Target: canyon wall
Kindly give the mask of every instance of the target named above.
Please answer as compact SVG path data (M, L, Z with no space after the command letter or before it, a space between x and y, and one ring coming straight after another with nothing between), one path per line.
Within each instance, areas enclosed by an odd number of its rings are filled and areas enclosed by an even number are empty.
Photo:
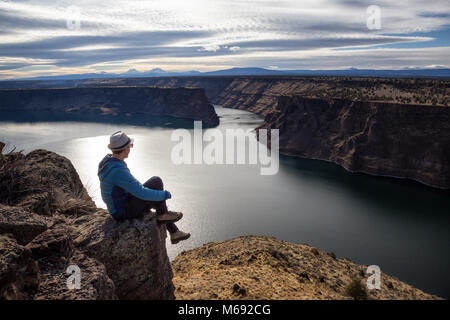
M178 77L111 78L99 79L18 81L4 81L0 83L0 88L33 88L68 87L100 87L123 86L150 86L175 88L177 87L204 88L206 95L211 103L233 108L246 110L260 114L264 116L276 107L278 97L284 95L299 95L312 98L335 98L359 101L372 101L424 105L450 106L450 80L446 79L422 78L391 78L336 76L182 76Z
M284 95L299 95L312 98L335 98L359 101L372 101L424 105L450 106L450 80L426 78L378 78L370 77L294 76L204 76L200 77L178 77L103 79L69 80L76 86L121 86L125 85L142 86L147 85L169 87L193 87L204 88L210 103L221 105L225 107L247 110L264 116L276 108L278 97ZM68 86L70 82L59 82ZM40 84L45 86L45 81Z
M24 89L6 89L0 90L0 111L59 111L77 113L116 114L124 113L131 114L139 114L153 116L169 116L199 120L203 121L206 126L214 126L218 124L219 120L212 105L208 101L203 89L199 88L166 88L144 87L85 87L83 88Z
M441 188L448 188L448 148L448 117L450 90L450 81L443 79L415 79L335 77L265 76L216 76L214 77L177 77L68 80L60 83L67 85L87 87L100 87L135 86L155 86L163 88L185 87L185 90L195 90L202 87L210 103L225 107L246 110L267 117L265 127L275 128L292 116L289 122L290 129L282 128L282 153L331 161L341 165L351 171L413 179L429 185ZM294 101L312 104L304 107L310 111L309 115L315 114L312 109L318 107L320 112L321 108L329 104L326 118L317 117L318 128L304 129L304 119L284 105L289 98L279 98L289 96ZM336 125L340 125L344 116L338 110L343 103L352 106L341 129L336 129ZM109 104L95 104L95 98L91 104L91 108L102 108L103 112L115 112L117 106ZM323 136L322 140L314 138L314 142L307 148L303 145L312 138L309 130L315 131L314 135ZM202 118L212 119L209 123L216 124L218 120L209 110ZM46 85L42 82L27 82L27 85ZM329 127L336 131L337 136L330 137ZM370 120L366 128L361 122L366 120ZM198 112L203 114L206 107ZM178 110L169 112L176 115ZM298 132L306 135L301 138ZM72 106L66 106L69 111ZM140 101L132 104L139 105ZM0 102L0 109L4 103Z
M450 188L450 108L445 107L409 105L388 103L352 101L341 99L312 99L299 96L279 97L278 107L279 111L269 114L260 128L280 129L280 152L301 157L324 160L336 163L353 172L361 172L376 175L411 179L434 187L446 189Z

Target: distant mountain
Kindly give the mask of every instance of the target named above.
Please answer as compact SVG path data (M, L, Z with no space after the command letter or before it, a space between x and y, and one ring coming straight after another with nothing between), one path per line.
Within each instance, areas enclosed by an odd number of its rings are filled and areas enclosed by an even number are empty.
M88 79L111 78L116 78L139 77L157 77L180 76L190 76L201 75L202 73L198 71L178 72L170 72L159 68L155 68L148 71L141 72L135 69L130 69L123 73L108 73L104 72L100 73L73 74L64 75L48 76L44 76L28 78L21 78L15 80L73 80Z
M360 69L353 68L348 69L340 70L288 70L284 71L285 74L298 75L326 76L357 76L380 77L435 77L450 78L450 69L446 68L439 69L435 68L425 69L414 69L386 70Z
M358 76L381 77L437 77L450 78L450 69L446 68L439 69L435 68L425 69L413 69L391 70L383 70L361 69L354 68L339 70L272 70L261 68L232 68L230 69L200 73L204 76L238 76L261 75L294 75L317 76Z
M202 75L209 76L238 76L259 75L282 75L286 74L285 71L271 70L266 69L262 68L230 68L232 69L228 69L202 73Z
M151 70L144 72L138 74L138 76L151 77L171 76L185 76L200 75L201 73L202 72L191 70L193 71L181 72L172 72L166 71L160 68L155 68Z
M16 80L73 80L88 79L111 78L153 77L195 76L265 76L287 75L308 76L340 76L385 77L429 77L450 78L450 68L438 68L420 69L410 68L398 70L384 70L362 69L352 68L340 70L273 70L261 68L234 68L209 72L201 72L193 70L185 72L174 72L166 71L160 68L155 68L148 71L139 71L135 69L130 69L123 73L108 73L104 72L100 73L72 74L67 75L47 76L29 78L13 79Z

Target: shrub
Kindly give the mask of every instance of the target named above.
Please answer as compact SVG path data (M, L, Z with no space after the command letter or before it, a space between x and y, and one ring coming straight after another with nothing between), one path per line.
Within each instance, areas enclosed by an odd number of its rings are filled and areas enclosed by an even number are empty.
M354 277L345 289L345 294L355 299L356 300L367 300L368 296L366 287L362 284L362 279L358 277Z

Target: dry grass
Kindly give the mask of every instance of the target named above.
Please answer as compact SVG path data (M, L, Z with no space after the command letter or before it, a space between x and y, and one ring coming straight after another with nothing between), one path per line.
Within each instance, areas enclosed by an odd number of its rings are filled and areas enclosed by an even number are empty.
M358 265L347 259L340 259L331 254L304 244L295 244L264 236L244 236L222 242L205 244L202 247L180 253L172 263L174 274L175 296L179 299L309 299L317 300L352 299L431 299L437 298L383 273L381 277L381 290L365 290L364 283L367 266Z
M13 205L23 191L20 184L20 181L25 163L25 157L21 151L17 152L14 148L6 154L0 156L0 202L9 205ZM2 150L4 146L3 144Z

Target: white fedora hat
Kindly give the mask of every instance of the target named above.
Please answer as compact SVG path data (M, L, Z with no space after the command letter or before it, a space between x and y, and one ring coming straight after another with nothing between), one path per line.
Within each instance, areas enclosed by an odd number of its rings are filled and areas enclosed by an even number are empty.
M113 151L119 151L126 148L135 141L134 140L134 139L128 137L125 132L119 131L118 131L111 135L110 140L110 142L107 147Z

